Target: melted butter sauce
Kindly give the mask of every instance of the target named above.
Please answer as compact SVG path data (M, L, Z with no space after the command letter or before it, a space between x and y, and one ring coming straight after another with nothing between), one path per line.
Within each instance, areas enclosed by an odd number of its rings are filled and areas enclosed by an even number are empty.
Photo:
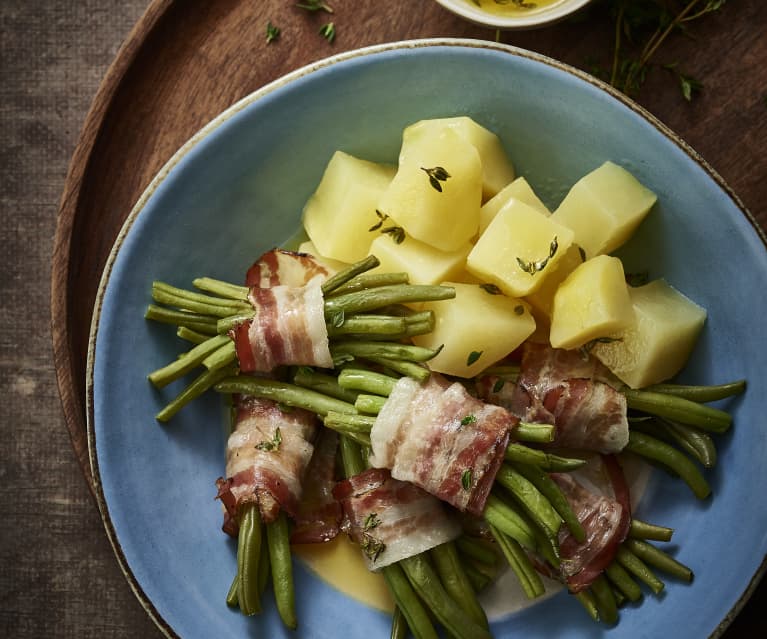
M549 8L555 4L559 4L562 0L523 0L519 3L512 0L466 0L467 4L475 6L479 5L479 8L487 13L503 16L516 17L538 13Z
M348 540L347 535L340 535L331 541L325 543L298 545L292 547L295 555L322 580L346 595L374 608L391 613L394 609L394 603L384 579L380 574L368 570L359 547Z

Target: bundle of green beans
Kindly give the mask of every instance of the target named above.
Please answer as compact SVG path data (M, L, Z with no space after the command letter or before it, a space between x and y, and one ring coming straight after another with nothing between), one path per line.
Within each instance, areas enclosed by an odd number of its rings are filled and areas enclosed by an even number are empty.
M434 316L432 311L416 312L409 309L407 303L451 299L456 293L450 286L409 285L407 273L366 273L379 264L377 258L370 256L325 280L322 286L326 322L330 341L330 351L336 365L359 358L382 364L422 380L430 374L422 364L438 352L404 343L404 339L433 331ZM167 422L184 406L223 379L238 373L234 343L227 333L234 326L253 317L257 313L248 300L249 288L205 277L193 280L194 290L181 289L156 280L152 287L153 304L148 305L145 315L147 319L176 326L178 336L195 344L192 348L178 356L175 360L149 374L149 379L158 390L202 367L202 372L155 416L161 422Z
M745 379L716 385L656 384L643 389L618 388L625 397L631 413L629 420L629 440L627 450L668 471L671 475L681 478L689 487L697 498L704 499L710 495L711 489L699 466L708 469L714 467L717 457L714 436L725 434L732 425L732 417L728 412L706 404L742 394L746 388ZM485 372L515 382L519 374L519 366L509 365L490 368Z
M577 539L584 540L583 529L558 486L546 475L545 471L565 472L583 466L583 459L570 459L524 446L519 440L535 441L550 440L553 435L552 427L522 424L515 430L516 442L509 444L505 453L506 461L496 476L496 484L487 501L483 516L528 597L533 598L544 594L545 588L525 549L538 552L556 567L559 563L558 533L563 522ZM272 399L286 405L304 409L316 413L326 426L366 448L371 444L369 435L377 413L397 380L396 373L388 374L356 366L343 368L336 377L301 367L295 372L292 383L242 376L226 379L216 384L215 389L223 393L234 393Z

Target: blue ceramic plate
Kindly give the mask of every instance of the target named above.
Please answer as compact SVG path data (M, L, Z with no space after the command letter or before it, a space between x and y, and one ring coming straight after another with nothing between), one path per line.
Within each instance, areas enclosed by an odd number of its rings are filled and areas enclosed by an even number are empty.
M767 511L758 501L767 491L767 440L763 427L767 398L758 386L767 367L763 328L767 310L767 249L753 221L712 169L651 116L588 76L547 58L501 45L477 41L433 40L386 45L340 55L296 72L237 103L194 137L163 169L130 215L106 269L95 315L89 372L89 439L103 517L118 558L140 600L165 633L186 638L286 636L270 603L262 616L247 619L223 603L235 569L235 546L220 532L221 514L213 482L224 470L225 431L221 399L212 393L181 412L168 426L160 426L153 417L180 386L156 392L145 379L148 372L172 360L183 347L168 328L143 320L153 278L186 287L200 274L239 282L256 256L288 239L298 227L301 208L317 184L330 156L337 148L374 161L396 161L402 128L421 118L468 114L500 135L515 165L551 207L575 180L607 159L623 164L658 194L659 204L623 253L628 271L646 270L663 277L709 310L708 322L683 379L700 384L746 378L755 382L745 395L725 405L736 416L733 431L719 439L720 464L709 474L714 499L698 502L681 482L653 473L637 516L676 528L671 552L696 571L691 587L669 580L664 595L624 609L618 626L609 630L592 623L577 603L563 592L524 610L494 619L495 637L662 637L672 630L678 638L698 639L717 633L746 596L767 552ZM294 636L325 638L376 638L389 637L389 617L334 590L299 563L296 568L299 630Z

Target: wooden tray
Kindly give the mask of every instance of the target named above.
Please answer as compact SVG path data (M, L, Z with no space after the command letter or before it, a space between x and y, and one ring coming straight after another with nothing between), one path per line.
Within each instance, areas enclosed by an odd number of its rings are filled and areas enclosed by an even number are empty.
M93 485L88 458L85 398L86 361L92 310L102 270L123 221L155 173L191 135L226 107L256 89L298 67L345 50L389 41L440 36L494 39L540 52L582 68L610 61L613 28L609 18L593 8L575 19L540 31L498 33L462 21L428 0L329 0L335 13L307 12L284 0L230 0L226 2L154 0L121 48L96 95L72 159L60 207L52 270L52 324L55 364L65 418L73 446L91 490ZM677 132L715 167L748 204L767 201L767 187L761 178L765 173L765 106L752 87L767 86L767 71L755 61L767 59L767 45L755 25L766 20L762 2L704 20L698 35L708 46L691 48L686 40L671 45L671 53L685 57L695 53L696 66L705 70L707 92L693 104L686 103L661 71L651 78L639 102ZM332 44L319 34L321 25L333 21L337 34ZM265 39L268 21L282 29L279 39L269 44ZM767 211L756 217L762 227L767 226ZM737 73L726 62L738 59ZM739 74L750 74L748 83L739 81Z

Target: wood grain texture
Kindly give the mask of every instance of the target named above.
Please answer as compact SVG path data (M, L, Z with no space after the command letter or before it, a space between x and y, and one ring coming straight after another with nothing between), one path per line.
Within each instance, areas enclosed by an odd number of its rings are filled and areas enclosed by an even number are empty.
M116 56L95 97L72 158L59 209L51 273L52 334L55 366L65 419L78 461L89 479L85 425L85 370L91 312L103 266L124 219L155 173L190 136L222 110L254 90L296 68L341 51L396 40L440 36L495 39L496 33L464 22L429 0L333 0L334 14L308 13L283 0L209 2L201 0L156 0L150 4ZM767 5L759 0L730 1L721 12L691 29L691 38L673 38L663 50L660 62L683 61L685 71L704 80L704 90L691 104L683 101L668 72L654 68L637 100L697 150L727 181L762 227L766 227L767 164L762 151L767 144L767 44L763 35L767 26ZM574 19L544 30L501 34L501 41L543 53L585 70L608 65L612 34L611 22L598 5ZM332 45L318 34L321 24L333 20L338 34ZM268 45L265 36L267 20L281 27L280 39Z

